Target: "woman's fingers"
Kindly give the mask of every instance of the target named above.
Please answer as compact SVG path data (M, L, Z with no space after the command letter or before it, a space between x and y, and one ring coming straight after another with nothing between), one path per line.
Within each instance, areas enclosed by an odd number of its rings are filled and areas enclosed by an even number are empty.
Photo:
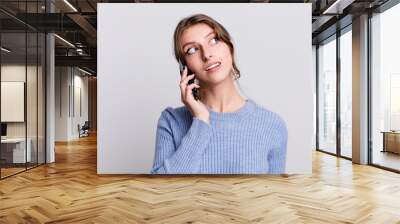
M187 66L184 66L184 68L181 73L181 77L182 79L186 77L188 72Z
M194 99L194 97L192 93L192 90L195 88L199 88L200 86L195 83L191 83L193 84L187 85L185 92L185 95L187 100L190 99Z
M181 80L180 85L181 91L183 94L184 95L186 87L190 79L192 79L194 77L194 73L193 75L190 75Z
M190 79L193 79L195 75L193 74L189 75L188 76L181 80L181 84L186 84L186 86Z
M184 68L184 69L181 74L181 80L179 85L181 90L181 99L182 101L185 105L189 103L190 104L192 104L188 102L193 102L195 99L193 95L193 90L194 88L198 88L200 87L198 84L194 83L188 84L191 79L194 79L195 75L196 74L193 74L187 75L188 69L186 65Z

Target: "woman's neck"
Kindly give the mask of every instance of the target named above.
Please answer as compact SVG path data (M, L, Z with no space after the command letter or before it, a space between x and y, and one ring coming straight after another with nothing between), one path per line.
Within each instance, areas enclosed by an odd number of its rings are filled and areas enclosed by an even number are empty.
M212 88L208 88L203 91L202 98L202 102L208 107L212 110L216 112L232 112L236 111L242 107L246 102L244 98L239 94L233 82L227 84Z

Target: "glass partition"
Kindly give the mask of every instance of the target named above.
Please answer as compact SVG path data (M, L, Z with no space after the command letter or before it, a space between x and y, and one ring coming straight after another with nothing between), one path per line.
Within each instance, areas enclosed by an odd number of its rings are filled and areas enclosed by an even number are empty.
M14 10L13 13L8 13L0 12L0 45L1 49L0 64L0 77L1 85L0 110L1 132L2 134L0 148L0 177L1 179L39 165L45 163L45 61L46 57L45 46L46 42L45 38L45 34L28 24L21 21L15 18L20 16L24 16L26 12L31 13L44 13L44 1L0 1L0 8L8 10Z
M46 156L45 145L45 105L45 101L46 97L45 96L46 92L45 90L46 86L45 82L46 80L45 76L46 54L45 47L46 43L45 34L41 33L38 33L38 62L37 67L38 71L37 78L37 103L38 101L37 110L37 126L38 130L37 139L37 161L39 165L45 163Z
M1 114L2 136L0 148L1 152L1 175L4 177L26 170L26 161L30 162L31 151L26 151L26 109L25 105L26 93L26 76L27 72L26 59L27 54L26 49L26 32L6 33L1 33L1 45L2 49L1 56L1 104L0 108Z
M38 124L37 126L38 118L37 120L38 114L38 101L37 103L38 93L37 83L38 77L38 47L37 49L38 36L36 32L28 32L27 35L27 97L26 101L27 119L27 138L26 140L28 145L26 150L30 151L29 155L30 157L27 164L28 169L37 165L37 159L38 155L37 151L38 147L37 140Z
M318 145L320 150L336 154L336 84L336 38L332 37L326 42L319 45L318 50L318 94L318 115L319 119L318 126Z

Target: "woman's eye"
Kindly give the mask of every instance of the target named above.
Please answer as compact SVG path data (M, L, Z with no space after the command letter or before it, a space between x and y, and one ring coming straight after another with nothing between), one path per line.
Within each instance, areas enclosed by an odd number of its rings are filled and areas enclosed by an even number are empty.
M192 47L187 50L187 54L191 54L195 53L196 49L197 48Z
M211 43L214 44L218 43L218 41L219 41L217 37L215 37L211 39Z

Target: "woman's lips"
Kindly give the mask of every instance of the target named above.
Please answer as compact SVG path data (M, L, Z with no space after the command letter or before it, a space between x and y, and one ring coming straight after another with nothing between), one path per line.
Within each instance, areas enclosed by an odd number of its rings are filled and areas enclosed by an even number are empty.
M217 62L211 65L206 68L206 71L209 73L217 71L220 67L221 63L219 62Z

